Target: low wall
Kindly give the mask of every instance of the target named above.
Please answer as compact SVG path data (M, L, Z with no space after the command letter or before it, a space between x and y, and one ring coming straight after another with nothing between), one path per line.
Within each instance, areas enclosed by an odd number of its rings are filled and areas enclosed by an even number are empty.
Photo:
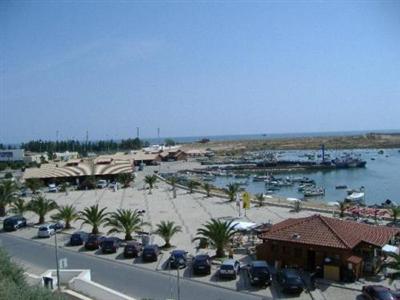
M73 278L69 283L69 288L73 290L89 297L93 298L97 300L135 300L134 298L130 297L99 284L92 281L87 280L79 278Z

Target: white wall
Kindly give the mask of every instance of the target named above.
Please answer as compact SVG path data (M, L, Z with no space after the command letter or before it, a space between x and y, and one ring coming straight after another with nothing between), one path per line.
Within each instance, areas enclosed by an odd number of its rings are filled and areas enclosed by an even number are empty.
M24 149L12 149L10 150L0 150L0 161L24 161Z

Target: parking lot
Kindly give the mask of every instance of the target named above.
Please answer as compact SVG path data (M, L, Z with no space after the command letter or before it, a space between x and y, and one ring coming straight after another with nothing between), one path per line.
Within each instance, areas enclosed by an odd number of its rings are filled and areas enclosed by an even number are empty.
M84 191L71 191L67 193L46 193L46 197L54 200L60 205L72 204L79 210L98 203L100 207L106 207L109 213L119 208L126 208L144 210L143 219L150 224L142 229L150 233L160 221L171 220L182 227L182 232L177 233L171 241L175 249L182 249L188 252L190 258L201 253L207 253L212 256L216 253L214 249L198 249L196 244L191 241L196 235L197 229L212 218L239 218L238 211L234 203L218 197L206 197L202 194L196 193L190 194L185 190L177 189L177 198L173 198L171 187L159 181L151 194L144 187L143 177L147 173L141 173L136 179L133 187L116 191L109 189L104 189ZM234 258L240 261L242 268L236 280L222 280L218 278L218 264L213 264L211 275L203 276L193 276L190 264L184 269L180 270L180 276L234 290L254 293L266 297L285 298L275 280L271 287L265 288L251 287L245 268L252 258L244 251L235 251ZM82 221L74 221L73 229L57 234L58 245L72 251L80 252L84 255L90 255L157 271L177 275L177 270L170 270L166 267L170 250L162 251L157 262L143 263L140 257L133 259L125 259L123 255L123 247L113 254L102 254L101 250L86 251L83 246L68 246L70 235L77 230L91 231L90 225L82 225ZM258 207L254 206L246 212L246 216L241 216L240 220L258 223L270 222L275 223L291 217L305 217L314 213L307 211L302 211L298 213L291 213L288 208L268 206ZM354 299L359 295L359 291L332 286L327 286L310 294L303 292L298 299L318 298L323 299ZM46 239L37 239L37 228L32 227L37 220L37 216L30 212L26 213L30 227L11 233L23 238L30 239L43 243L54 244L54 237ZM162 246L165 242L158 236L153 233L150 237L150 242ZM99 228L103 235L107 234L107 228ZM123 238L123 235L115 234L118 238ZM135 237L140 241L140 236ZM51 219L47 215L47 220ZM147 174L153 171L149 170Z

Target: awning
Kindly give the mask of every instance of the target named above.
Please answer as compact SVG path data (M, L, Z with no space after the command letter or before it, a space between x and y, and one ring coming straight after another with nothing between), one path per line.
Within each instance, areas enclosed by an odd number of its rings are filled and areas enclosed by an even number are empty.
M388 253L392 253L399 254L399 249L398 247L387 244L382 247L382 251Z
M231 223L231 227L239 231L244 231L251 230L251 229L256 227L257 225L256 223L240 221L234 221Z

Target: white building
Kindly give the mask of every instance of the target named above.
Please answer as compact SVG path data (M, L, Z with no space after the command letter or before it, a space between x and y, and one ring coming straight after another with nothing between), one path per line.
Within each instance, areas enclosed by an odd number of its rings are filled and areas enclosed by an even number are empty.
M11 161L24 161L24 149L11 149L9 150L0 150L0 161L4 162Z

